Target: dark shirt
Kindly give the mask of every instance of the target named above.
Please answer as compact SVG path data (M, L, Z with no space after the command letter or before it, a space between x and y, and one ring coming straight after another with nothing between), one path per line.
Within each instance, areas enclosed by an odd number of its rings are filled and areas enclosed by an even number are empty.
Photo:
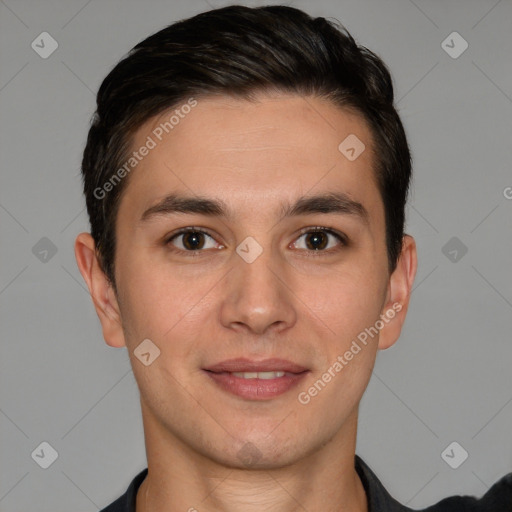
M454 496L446 498L434 505L422 510L421 512L512 512L512 471L495 483L481 499L468 496ZM404 506L391 497L373 472L360 457L355 455L355 467L362 482L367 496L368 506L368 512L419 512ZM137 490L148 473L147 467L133 479L125 494L100 512L135 512Z

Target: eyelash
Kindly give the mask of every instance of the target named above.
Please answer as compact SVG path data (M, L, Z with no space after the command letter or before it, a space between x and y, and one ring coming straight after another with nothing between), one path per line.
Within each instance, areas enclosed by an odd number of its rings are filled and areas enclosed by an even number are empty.
M191 227L182 228L165 239L164 245L170 247L173 252L183 253L188 257L199 257L206 251L202 249L194 250L183 250L172 246L171 242L176 238L181 235L189 232L200 233L204 234L214 239L213 236L203 229L190 226ZM296 240L306 234L319 232L323 232L332 235L340 242L342 247L347 246L348 242L347 237L343 234L331 228L323 226L314 226L312 227L303 228ZM298 249L306 252L308 256L315 257L321 256L324 253L331 254L341 249L342 248L338 246L334 248L323 250L310 250Z

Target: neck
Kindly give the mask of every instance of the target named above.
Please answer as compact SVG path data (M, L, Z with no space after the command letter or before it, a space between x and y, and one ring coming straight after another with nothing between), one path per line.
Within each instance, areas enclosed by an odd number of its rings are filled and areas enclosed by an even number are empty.
M366 496L362 483L355 469L354 460L357 425L357 410L355 410L339 433L314 453L286 465L271 465L257 469L242 469L222 464L200 453L173 436L155 421L145 416L144 423L148 464L148 474L138 490L136 502L136 512L199 512L215 510L222 512L259 512L263 509L270 509L277 512L294 512L301 509L310 512L368 512Z

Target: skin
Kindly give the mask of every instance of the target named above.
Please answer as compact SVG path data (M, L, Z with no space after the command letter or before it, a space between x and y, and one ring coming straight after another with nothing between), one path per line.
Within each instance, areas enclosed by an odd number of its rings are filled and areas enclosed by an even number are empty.
M77 263L92 296L106 343L113 347L127 347L140 394L149 472L137 495L137 511L252 511L367 512L364 488L354 468L358 406L369 381L378 351L392 346L398 338L405 319L417 263L415 240L406 234L396 271L389 275L385 238L384 206L375 181L372 137L363 119L320 98L283 94L259 94L255 102L224 97L198 98L198 105L141 161L131 175L120 204L116 227L118 243L115 260L118 297L99 267L90 233L81 233L74 244ZM277 356L300 364L311 370L299 387L267 401L246 400L221 390L201 369L236 356L260 360ZM363 205L369 214L367 225L356 216L320 213L282 218L280 204L294 201L300 196L332 191L342 192ZM219 218L196 214L174 214L140 222L141 213L171 192L221 199L235 212L232 218ZM298 402L297 395L318 380L365 328L370 327L398 302L403 307L306 406ZM347 246L326 233L331 253L309 249L301 229L324 225L347 235ZM166 238L187 225L206 230L205 247L198 257L186 256L183 235L166 245ZM350 134L356 134L367 149L352 163L339 152L338 145ZM132 353L148 337L162 352L150 366L144 366ZM263 253L249 265L234 250L249 235L261 245ZM151 119L137 131L132 147L139 148L167 114ZM248 441L258 449L259 459L250 466L237 454Z

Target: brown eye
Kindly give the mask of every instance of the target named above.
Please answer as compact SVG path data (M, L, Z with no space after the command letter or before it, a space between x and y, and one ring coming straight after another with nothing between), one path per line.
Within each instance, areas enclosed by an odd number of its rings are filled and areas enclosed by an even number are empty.
M204 245L204 234L197 232L189 232L182 235L183 237L183 245L186 249L193 250L201 249Z
M324 232L313 232L307 234L305 239L307 248L311 250L317 250L324 249L328 243L328 238Z
M305 232L293 244L296 249L305 249L309 251L322 251L330 249L340 245L342 246L346 244L344 237L334 231L322 228L315 228Z
M215 248L215 240L209 235L203 231L195 229L185 229L187 230L182 230L171 237L166 243L172 245L178 249L186 252L197 251L205 249Z

